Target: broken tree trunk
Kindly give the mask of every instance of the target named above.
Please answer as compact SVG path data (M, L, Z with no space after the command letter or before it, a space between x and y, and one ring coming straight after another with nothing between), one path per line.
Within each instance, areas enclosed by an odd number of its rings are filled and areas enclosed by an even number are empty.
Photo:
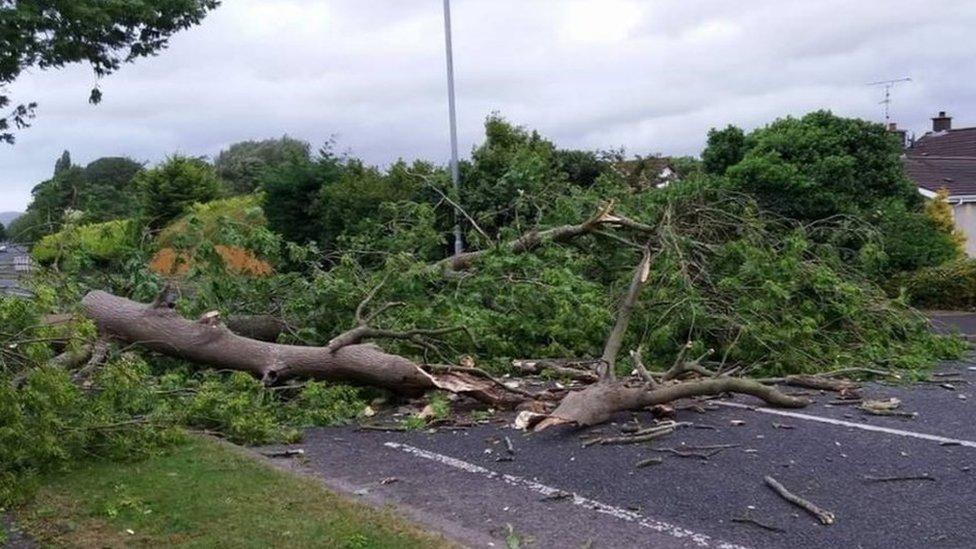
M130 343L135 343L154 351L212 367L247 372L269 383L295 378L303 378L355 383L384 388L404 395L418 395L428 390L441 389L466 394L498 407L511 408L526 400L526 396L506 391L490 381L457 372L429 373L407 358L388 353L373 344L352 344L336 349L279 344L259 341L234 334L225 326L206 315L196 322L184 318L170 308L155 308L101 291L92 291L83 300L84 311L98 326L103 333Z
M748 394L759 398L774 406L792 408L803 407L810 403L807 399L787 395L774 388L748 379L728 377L717 377L706 379L676 383L649 390L644 387L630 387L622 383L602 382L592 385L581 391L568 394L548 417L535 427L536 432L554 425L570 423L582 426L594 425L610 420L615 413L628 410L635 410L684 398L722 394L728 392Z

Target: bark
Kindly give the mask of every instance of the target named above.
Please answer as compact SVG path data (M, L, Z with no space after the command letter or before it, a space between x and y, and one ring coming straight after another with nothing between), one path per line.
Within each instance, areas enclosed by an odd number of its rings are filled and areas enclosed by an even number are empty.
M262 341L271 342L277 341L278 337L287 330L287 325L285 321L272 315L230 315L226 322L227 328L234 333L238 335Z
M635 410L684 398L713 395L729 392L748 394L759 398L774 406L793 408L803 407L810 403L807 399L784 394L776 389L748 379L724 377L676 383L651 390L640 387L630 387L620 383L601 382L578 392L568 394L550 416L535 427L536 431L558 424L571 423L582 426L594 425L610 420L614 414L622 411Z
M185 319L171 308L155 308L101 291L92 291L82 301L86 315L95 321L103 333L157 352L213 367L247 372L270 383L296 378L303 378L355 383L385 388L404 395L417 395L434 388L465 394L499 407L513 407L525 400L524 396L505 391L490 381L457 372L429 373L407 358L388 353L373 344L349 344L333 351L324 347L309 347L262 342L234 334L225 326L205 316L196 322Z

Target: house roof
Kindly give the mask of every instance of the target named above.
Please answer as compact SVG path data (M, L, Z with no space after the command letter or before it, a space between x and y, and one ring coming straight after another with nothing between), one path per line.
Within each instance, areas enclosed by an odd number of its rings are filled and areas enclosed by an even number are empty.
M930 132L917 139L913 145L905 151L910 156L970 157L976 157L976 127L962 128L939 132Z
M932 192L936 192L943 188L948 190L950 197L976 197L976 151L973 151L973 156L926 156L914 154L909 154L903 157L903 163L907 174L919 187Z
M616 162L613 167L627 182L630 186L636 189L645 189L655 187L663 187L676 177L669 157L663 157L649 156Z

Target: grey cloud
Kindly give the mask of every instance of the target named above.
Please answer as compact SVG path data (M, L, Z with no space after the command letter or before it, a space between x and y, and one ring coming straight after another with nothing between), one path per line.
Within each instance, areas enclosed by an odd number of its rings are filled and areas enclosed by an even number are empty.
M934 110L950 110L962 124L976 124L976 95L970 75L976 73L976 45L970 35L976 20L976 3L960 0L920 3L915 0L757 0L742 2L719 0L453 0L461 146L465 152L479 140L484 116L494 109L518 122L538 129L562 145L594 148L625 147L633 153L696 154L709 127L734 123L750 128L784 115L827 107L841 114L880 119L880 90L864 86L865 82L910 75L915 82L895 89L894 114L901 125L922 132ZM229 0L202 25L175 38L169 51L121 70L101 83L106 99L97 107L88 106L85 94L95 80L84 66L49 73L34 71L12 86L17 99L37 99L41 104L36 126L20 134L17 146L0 148L0 210L24 208L33 185L49 176L60 150L69 149L78 163L106 155L125 155L153 163L174 152L211 155L234 141L290 134L318 145L334 134L342 148L380 165L404 156L443 161L448 157L441 2L392 0Z

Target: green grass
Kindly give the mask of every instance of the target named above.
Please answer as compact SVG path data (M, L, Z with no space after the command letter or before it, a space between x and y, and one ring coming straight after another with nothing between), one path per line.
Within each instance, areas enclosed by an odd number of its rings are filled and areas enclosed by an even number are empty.
M198 437L167 454L136 463L124 464L102 462L80 465L72 471L47 477L32 502L14 513L21 526L43 545L86 547L178 546L183 547L322 547L355 549L376 548L451 547L443 538L422 532L394 515L342 499L313 481L275 470L230 447Z

